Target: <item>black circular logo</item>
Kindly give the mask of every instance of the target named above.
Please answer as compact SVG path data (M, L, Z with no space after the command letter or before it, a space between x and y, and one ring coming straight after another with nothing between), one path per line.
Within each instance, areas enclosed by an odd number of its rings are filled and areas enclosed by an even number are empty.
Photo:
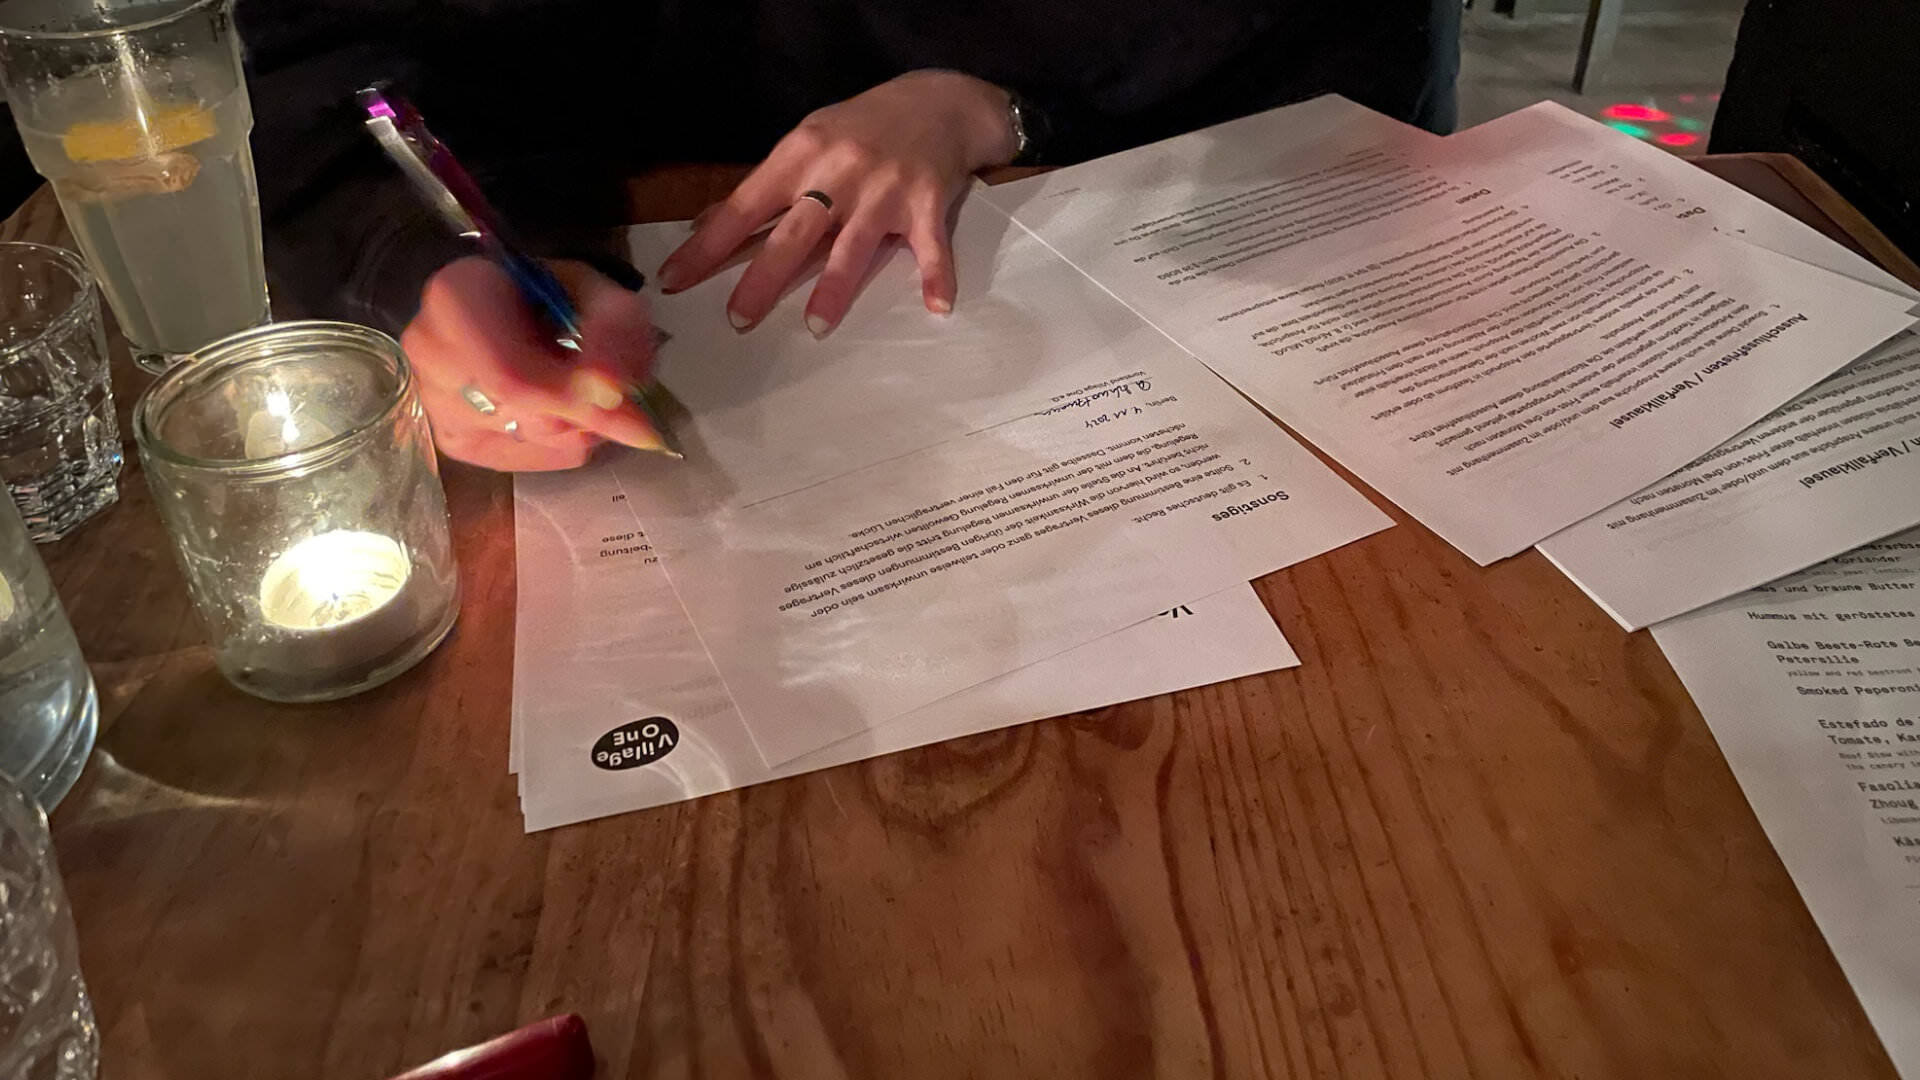
M593 746L591 756L594 765L603 769L615 771L643 766L661 759L678 744L679 737L676 725L663 715L628 722L613 729L599 738Z

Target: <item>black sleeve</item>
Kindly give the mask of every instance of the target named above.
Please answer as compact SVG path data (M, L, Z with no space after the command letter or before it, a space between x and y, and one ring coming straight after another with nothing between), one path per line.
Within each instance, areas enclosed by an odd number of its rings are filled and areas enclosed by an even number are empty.
M375 81L389 81L404 91L417 86L422 72L400 38L356 35L345 12L330 20L324 5L291 5L275 0L247 0L237 9L249 64L249 94L255 116L251 142L259 190L270 291L276 318L335 318L396 332L412 314L422 281L464 246L432 218L365 131L352 101L354 91Z
M276 318L339 318L396 333L416 312L423 282L442 265L473 250L430 211L365 130L353 93L379 80L412 99L537 254L579 250L579 230L549 229L551 222L599 217L618 225L626 212L618 184L635 165L621 155L636 148L630 114L639 98L605 80L635 78L629 67L607 63L625 36L593 32L594 6L585 0L505 5L476 0L446 5L377 5L374 0L242 0L239 11L255 119L251 142L256 163L270 291ZM562 35L551 28L570 24L586 33Z
M859 11L860 31L892 67L891 74L922 67L956 68L1014 92L1044 118L1037 162L1060 165L1106 154L1332 91L1410 122L1428 122L1429 100L1439 88L1450 92L1457 54L1458 0L1375 0L1362 4L1330 4L1296 0L1065 0L1043 5L1024 0L979 0L965 5L907 6L888 0L845 0Z

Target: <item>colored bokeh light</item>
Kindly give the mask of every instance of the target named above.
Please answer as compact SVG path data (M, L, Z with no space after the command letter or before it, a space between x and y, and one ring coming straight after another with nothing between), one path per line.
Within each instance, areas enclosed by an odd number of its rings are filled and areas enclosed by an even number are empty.
M1664 110L1645 105L1630 103L1618 103L1607 106L1601 114L1609 119L1616 120L1661 123L1670 120L1670 114Z
M1673 112L1661 107L1658 99L1649 97L1639 102L1618 102L1598 108L1592 115L1602 123L1630 137L1651 143L1676 152L1697 153L1705 149L1707 133L1710 128L1712 107L1707 104L1709 93L1700 92L1675 95L1672 100L1683 112Z

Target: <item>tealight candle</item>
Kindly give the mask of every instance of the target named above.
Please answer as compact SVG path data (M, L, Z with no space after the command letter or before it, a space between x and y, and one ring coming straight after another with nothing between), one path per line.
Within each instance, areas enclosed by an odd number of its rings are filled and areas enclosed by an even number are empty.
M405 585L409 572L408 559L398 544L388 537L362 531L336 530L304 539L270 563L260 586L260 604L263 617L271 625L292 630L336 630L365 619L389 604Z
M414 665L446 635L456 615L458 590L431 440L405 358L391 339L371 330L338 323L282 323L247 331L212 345L161 377L136 406L135 427L154 494L178 549L198 608L210 628L220 669L240 688L273 699L299 701L338 697L374 686Z
M345 679L380 668L406 652L423 619L413 600L411 559L401 544L383 534L351 529L335 529L305 537L272 559L261 578L258 590L259 632L236 644L235 656L249 680L295 681L303 671L323 670Z

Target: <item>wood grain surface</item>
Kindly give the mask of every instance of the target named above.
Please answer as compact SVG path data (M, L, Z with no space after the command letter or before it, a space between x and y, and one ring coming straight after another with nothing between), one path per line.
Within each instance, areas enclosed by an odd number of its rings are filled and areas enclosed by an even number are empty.
M53 821L104 1039L105 1078L378 1078L557 1011L584 1015L605 1077L1276 1077L1885 1078L1894 1075L1869 1025L1686 694L1646 633L1625 635L1535 553L1481 570L1391 507L1400 526L1257 583L1302 658L1301 668L1010 729L675 806L524 836L506 765L515 589L508 479L452 465L446 475L466 598L458 630L425 664L381 690L328 706L274 706L231 690L216 673L129 443L120 504L45 553L101 688L104 724L94 762ZM679 168L634 184L636 218L686 217L727 189L740 170ZM62 242L66 232L44 190L8 221L4 236ZM144 380L122 362L116 385L123 411Z

